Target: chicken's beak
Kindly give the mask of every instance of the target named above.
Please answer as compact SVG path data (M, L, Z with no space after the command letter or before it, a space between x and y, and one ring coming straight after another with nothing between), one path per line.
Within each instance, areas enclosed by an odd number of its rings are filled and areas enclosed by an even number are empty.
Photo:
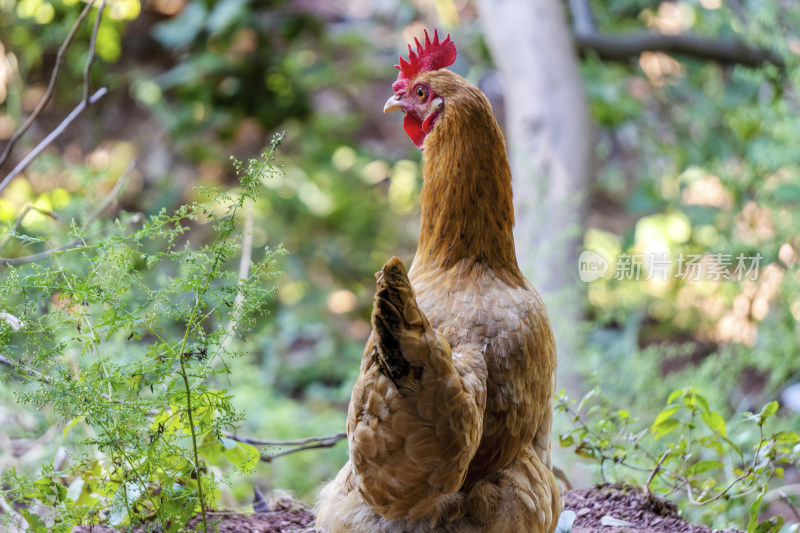
M387 113L399 110L404 110L405 106L402 104L400 95L394 95L388 99L384 107L383 112Z

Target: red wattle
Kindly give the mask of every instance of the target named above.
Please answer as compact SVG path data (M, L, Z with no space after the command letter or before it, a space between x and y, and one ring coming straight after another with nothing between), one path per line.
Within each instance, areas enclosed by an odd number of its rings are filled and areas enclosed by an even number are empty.
M430 113L425 119L422 124L422 129L425 134L429 133L433 127L437 118L438 118L438 113Z
M404 118L404 128L407 134L411 139L413 143L418 149L422 150L424 141L427 133L423 128L423 124L418 119L412 115L407 113Z

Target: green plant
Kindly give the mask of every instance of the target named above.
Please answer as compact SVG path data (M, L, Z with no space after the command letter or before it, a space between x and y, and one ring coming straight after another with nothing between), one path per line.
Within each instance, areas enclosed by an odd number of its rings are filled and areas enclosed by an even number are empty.
M800 436L796 432L783 430L767 431L778 409L777 401L770 402L758 413L745 413L732 423L736 432L729 432L725 417L719 412L712 409L704 396L695 388L683 388L670 393L664 408L651 423L644 425L632 417L629 410L612 408L597 390L589 392L579 403L571 400L562 392L557 399L556 411L568 416L573 427L559 436L562 447L574 447L575 453L596 462L603 476L612 475L618 479L630 478L649 492L653 490L664 495L683 495L683 506L702 506L716 513L736 500L749 498L747 532L779 531L783 524L782 516L759 524L758 515L764 495L773 481L782 479L785 465L797 460L800 453Z
M234 409L222 381L227 378L226 360L237 355L236 344L265 311L274 289L270 282L276 275L276 258L283 251L266 249L259 260L250 262L250 249L242 249L235 234L240 217L256 199L263 180L279 172L271 160L283 136L277 135L261 160L233 161L242 186L230 194L200 187L208 202L184 205L171 214L163 210L130 232L123 217L91 229L105 236L91 240L86 228L73 221L71 233L77 244L67 249L51 249L46 259L1 271L0 298L5 313L0 321L0 355L4 364L15 370L1 375L20 403L53 411L63 426L64 437L81 430L87 435L63 465L46 464L36 476L5 472L1 498L23 505L20 512L33 531L70 531L74 524L128 525L147 521L164 531L177 531L193 515L200 512L204 529L210 526L204 510L214 505L220 477L210 468L226 457L238 470L252 470L260 455L254 447L225 438L222 430L234 428L243 415ZM30 246L48 246L45 238L20 233L10 226L5 232L9 238ZM50 510L47 520L28 509L33 502ZM243 267L238 272L229 265L241 251Z

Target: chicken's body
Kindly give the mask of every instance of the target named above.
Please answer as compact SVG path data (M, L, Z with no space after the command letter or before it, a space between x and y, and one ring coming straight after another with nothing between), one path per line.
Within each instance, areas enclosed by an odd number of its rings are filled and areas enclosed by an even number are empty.
M351 459L323 491L318 508L317 528L326 533L365 532L552 533L561 508L560 495L550 467L550 435L556 359L554 341L547 314L539 297L517 267L512 232L511 180L502 136L484 94L447 69L421 73L414 78L443 101L423 138L425 154L420 244L408 275L397 257L389 261L380 272L372 319L373 327L350 403L347 428Z

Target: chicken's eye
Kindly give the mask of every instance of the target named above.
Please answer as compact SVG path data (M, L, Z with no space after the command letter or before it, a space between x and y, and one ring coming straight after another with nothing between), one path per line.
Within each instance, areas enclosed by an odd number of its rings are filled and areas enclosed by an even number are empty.
M427 91L422 85L416 87L416 96L421 100L425 100L427 96Z

